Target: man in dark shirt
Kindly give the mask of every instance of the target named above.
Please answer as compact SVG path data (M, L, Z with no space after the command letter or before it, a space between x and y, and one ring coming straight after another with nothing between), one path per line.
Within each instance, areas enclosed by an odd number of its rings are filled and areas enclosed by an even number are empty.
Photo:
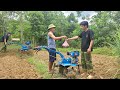
M10 35L12 34L10 33L5 34L7 35L2 36L0 43L0 51L4 50L4 53L6 51L7 47L6 45Z
M89 77L93 76L93 75L92 71L93 73L93 67L91 57L91 52L93 51L94 33L92 30L88 29L88 22L86 21L84 21L80 23L80 25L83 30L83 31L80 35L70 38L66 39L69 40L74 40L79 38L83 39L81 41L81 62L83 70L83 71L86 72L81 75L85 75L89 74L88 78Z

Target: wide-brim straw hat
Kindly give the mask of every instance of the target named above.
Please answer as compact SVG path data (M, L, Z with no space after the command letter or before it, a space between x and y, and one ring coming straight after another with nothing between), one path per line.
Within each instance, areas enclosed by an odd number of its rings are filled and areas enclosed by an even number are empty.
M56 26L52 24L51 23L48 27L48 30L52 28L55 28Z

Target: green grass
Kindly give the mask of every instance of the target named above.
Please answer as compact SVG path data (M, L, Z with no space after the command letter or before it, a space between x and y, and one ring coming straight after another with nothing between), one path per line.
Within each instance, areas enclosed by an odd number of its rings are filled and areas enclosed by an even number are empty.
M40 76L41 74L44 79L50 79L51 77L50 73L49 75L48 72L47 68L48 68L47 64L42 64L44 63L40 62L34 58L33 57L29 57L31 58L28 58L28 62L34 65L35 65L36 69L36 72L37 70L40 74Z
M115 56L115 54L113 54L113 49L105 47L101 47L103 48L99 48L93 49L93 52L91 53L96 54L107 55L111 56ZM64 52L77 51L82 51L80 49L72 48L57 48L57 51ZM10 49L18 49L22 47L19 45L14 44L7 47ZM43 50L44 50L44 49L43 48Z
M101 48L97 48L93 49L93 53L92 51L93 54L98 54L112 56L116 56L113 52L115 51L111 48L103 47ZM76 51L80 51L81 53L81 50L80 49L72 48L57 48L57 51L64 52ZM14 44L7 47L9 49L20 49L22 47L19 45ZM43 50L44 50L44 49L43 48Z
M102 48L98 48L94 49L92 53L95 54L99 54L103 55L114 56L113 51L111 48L103 47Z
M76 51L80 51L80 49L70 48L57 48L57 51L64 52Z
M19 45L13 44L11 45L7 45L7 48L10 49L18 49L22 47Z
M97 48L92 50L94 51L91 53L95 54L99 54L104 55L114 56L113 51L111 48L103 47L101 48ZM70 48L57 48L57 51L64 52L76 51L80 51L81 53L81 50L80 49Z
M48 66L44 61L35 59L34 57L30 57L29 59L28 57L28 61L29 63L34 65L36 69L37 73L38 71L39 73L43 78L43 79L47 79L58 78L64 78L63 75L62 75L58 73L57 74L53 73L53 77L51 73L50 75L48 72Z
M120 79L120 74L117 74L116 77L118 79Z

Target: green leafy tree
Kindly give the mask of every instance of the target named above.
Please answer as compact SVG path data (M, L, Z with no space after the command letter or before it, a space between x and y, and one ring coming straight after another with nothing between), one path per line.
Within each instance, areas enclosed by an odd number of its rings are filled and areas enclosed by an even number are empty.
M30 34L32 38L33 45L35 46L38 44L36 43L40 41L40 43L43 42L44 38L45 38L44 35L45 28L44 27L44 17L43 13L39 11L40 12L34 11L32 11L28 13L28 15L27 19L30 23L31 27L30 32L32 33ZM41 38L41 42L40 40Z

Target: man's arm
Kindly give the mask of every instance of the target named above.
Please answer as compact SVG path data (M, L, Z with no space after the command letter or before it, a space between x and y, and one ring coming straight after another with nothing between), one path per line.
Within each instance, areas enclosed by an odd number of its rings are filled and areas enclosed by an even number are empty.
M91 40L89 47L91 49L93 45L94 41L95 40Z
M90 53L94 43L94 32L92 30L90 33L90 39L91 39L89 47L87 50L88 53Z
M91 40L89 47L87 50L88 53L90 53L94 42L94 40Z
M69 40L74 40L79 38L79 36L75 36L71 38L66 39Z
M70 41L68 40L74 40L80 38L82 38L82 32L80 35L72 37L73 38L69 38L66 40Z
M65 36L55 37L53 33L49 32L48 35L55 40L59 40L63 38L67 39L66 38L68 37Z

